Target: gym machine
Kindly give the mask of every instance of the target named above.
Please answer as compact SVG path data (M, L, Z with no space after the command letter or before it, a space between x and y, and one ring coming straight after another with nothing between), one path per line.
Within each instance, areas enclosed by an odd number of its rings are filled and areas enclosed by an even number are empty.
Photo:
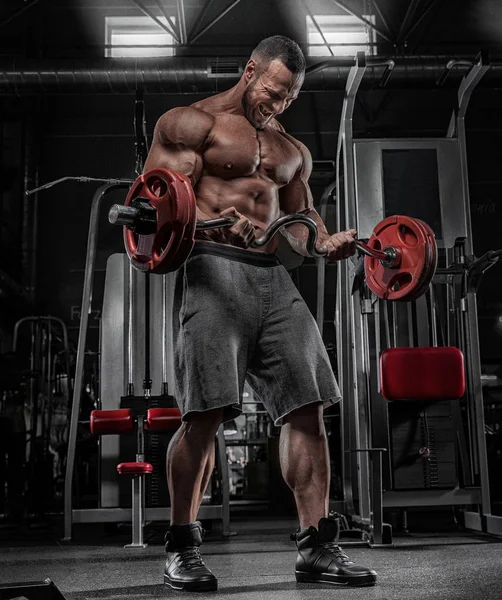
M438 246L437 269L425 295L406 303L383 301L369 291L361 277L361 266L357 260L341 263L338 270L335 317L338 357L338 375L342 392L343 482L342 512L349 515L371 544L391 543L391 528L383 522L383 509L434 506L468 507L464 512L466 528L497 534L502 533L502 518L491 514L485 439L475 283L483 272L499 258L496 250L478 260L473 255L464 121L471 93L489 68L487 55L480 53L460 83L457 102L444 138L399 138L367 139L354 137L352 123L356 97L366 69L375 65L359 52L347 79L337 150L337 230L355 227L362 239L370 236L375 221L398 214L422 219L433 227ZM381 359L385 350L397 348L401 350L411 348L417 356L423 355L431 348L460 350L464 358L466 393L454 400L424 398L406 402L409 396L392 402L383 397L382 380L386 367ZM441 86L453 65L449 63L436 85ZM432 378L430 368L422 373L424 378ZM458 371L459 383L464 374Z
M143 548L143 526L146 521L168 521L170 517L164 471L166 440L165 433L172 433L180 424L179 412L169 391L172 381L170 316L172 304L173 279L170 275L150 279L149 273L138 273L124 254L115 254L108 258L100 333L100 406L91 415L90 429L99 439L100 486L98 506L94 508L75 508L73 484L80 413L80 398L83 382L84 360L89 313L91 308L99 215L102 198L111 191L130 187L131 180L109 180L95 192L91 206L73 397L68 446L65 486L64 521L64 540L71 540L73 523L103 522L107 523L132 522L133 540L127 547ZM213 503L201 505L199 519L222 521L222 535L230 535L229 486L224 433L222 425L217 434L217 480L212 489ZM136 139L136 173L140 174L147 154L143 94L139 89L136 95L134 119ZM118 476L128 474L133 476L131 508ZM128 443L127 433L134 434L135 444ZM136 455L136 462L123 462L131 459L131 453ZM142 387L143 395L134 394Z

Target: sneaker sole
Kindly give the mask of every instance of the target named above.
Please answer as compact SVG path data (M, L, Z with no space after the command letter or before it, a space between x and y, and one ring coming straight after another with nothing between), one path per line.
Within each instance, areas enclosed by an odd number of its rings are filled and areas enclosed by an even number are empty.
M356 586L360 587L363 586L371 586L375 584L377 579L376 574L368 574L349 577L326 573L309 573L296 571L295 573L297 582L302 583L326 583L335 585Z
M174 582L168 575L164 574L164 584L176 590L195 591L193 592L217 591L217 580L209 580L197 582L187 582L185 583L174 580Z

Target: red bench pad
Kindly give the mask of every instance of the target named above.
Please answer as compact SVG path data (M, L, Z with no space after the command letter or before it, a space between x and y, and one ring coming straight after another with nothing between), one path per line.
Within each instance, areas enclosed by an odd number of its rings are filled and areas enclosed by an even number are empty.
M134 423L133 414L131 409L115 409L113 410L94 410L91 412L90 425L91 432L96 435L111 434L117 434L132 433L134 429Z
M126 475L147 474L153 472L153 467L150 463L142 462L127 462L125 463L121 463L117 465L117 472L122 475Z
M182 422L180 410L177 408L150 408L147 412L147 418L145 422L145 428L149 431L175 431L180 427Z
M381 391L384 398L388 400L448 400L457 399L463 396L465 392L465 381L464 360L462 352L456 347L407 347L403 348L391 348L383 351L380 358L380 369Z

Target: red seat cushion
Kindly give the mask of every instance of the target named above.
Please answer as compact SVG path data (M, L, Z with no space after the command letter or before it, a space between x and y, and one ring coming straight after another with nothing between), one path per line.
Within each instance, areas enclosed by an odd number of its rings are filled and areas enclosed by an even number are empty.
M153 472L153 467L150 463L144 462L128 462L124 463L117 464L117 472L122 475L126 475L128 474L132 475L139 474L147 474Z
M386 400L446 400L457 399L463 396L465 392L465 375L463 353L456 347L424 347L406 348L391 348L383 351L380 358L381 393Z
M115 409L113 410L92 410L90 418L90 428L92 433L96 435L133 433L134 427L134 423L133 414L131 409Z
M147 418L145 424L145 428L149 431L173 431L178 429L181 425L181 411L177 408L151 408L147 410Z

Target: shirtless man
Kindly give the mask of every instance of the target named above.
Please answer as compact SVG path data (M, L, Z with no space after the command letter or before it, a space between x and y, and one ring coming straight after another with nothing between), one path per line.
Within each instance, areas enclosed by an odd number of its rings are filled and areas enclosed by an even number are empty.
M344 260L355 253L355 230L330 235L314 207L308 184L312 160L306 147L286 133L276 119L298 95L304 78L305 60L298 44L280 35L263 40L254 50L238 83L232 89L189 106L172 109L159 118L144 171L159 167L181 172L190 178L196 194L199 220L233 215L239 219L232 227L200 232L191 256L177 274L173 325L176 398L183 416L183 424L173 438L167 453L167 468L171 505L171 526L166 536L167 557L164 582L174 588L189 590L216 590L218 580L204 564L199 552L203 530L196 517L214 465L214 440L220 423L239 415L245 377L277 426L281 426L280 458L283 477L294 493L300 524L294 538L298 546L296 581L337 583L347 585L373 585L377 579L375 571L353 563L336 544L337 522L328 517L330 466L322 408L341 399L322 339L312 316L286 270L276 259L277 237L259 251L249 246L282 213L306 213L318 224L318 248L326 247L328 261ZM307 229L296 223L284 233L295 251L306 256Z

